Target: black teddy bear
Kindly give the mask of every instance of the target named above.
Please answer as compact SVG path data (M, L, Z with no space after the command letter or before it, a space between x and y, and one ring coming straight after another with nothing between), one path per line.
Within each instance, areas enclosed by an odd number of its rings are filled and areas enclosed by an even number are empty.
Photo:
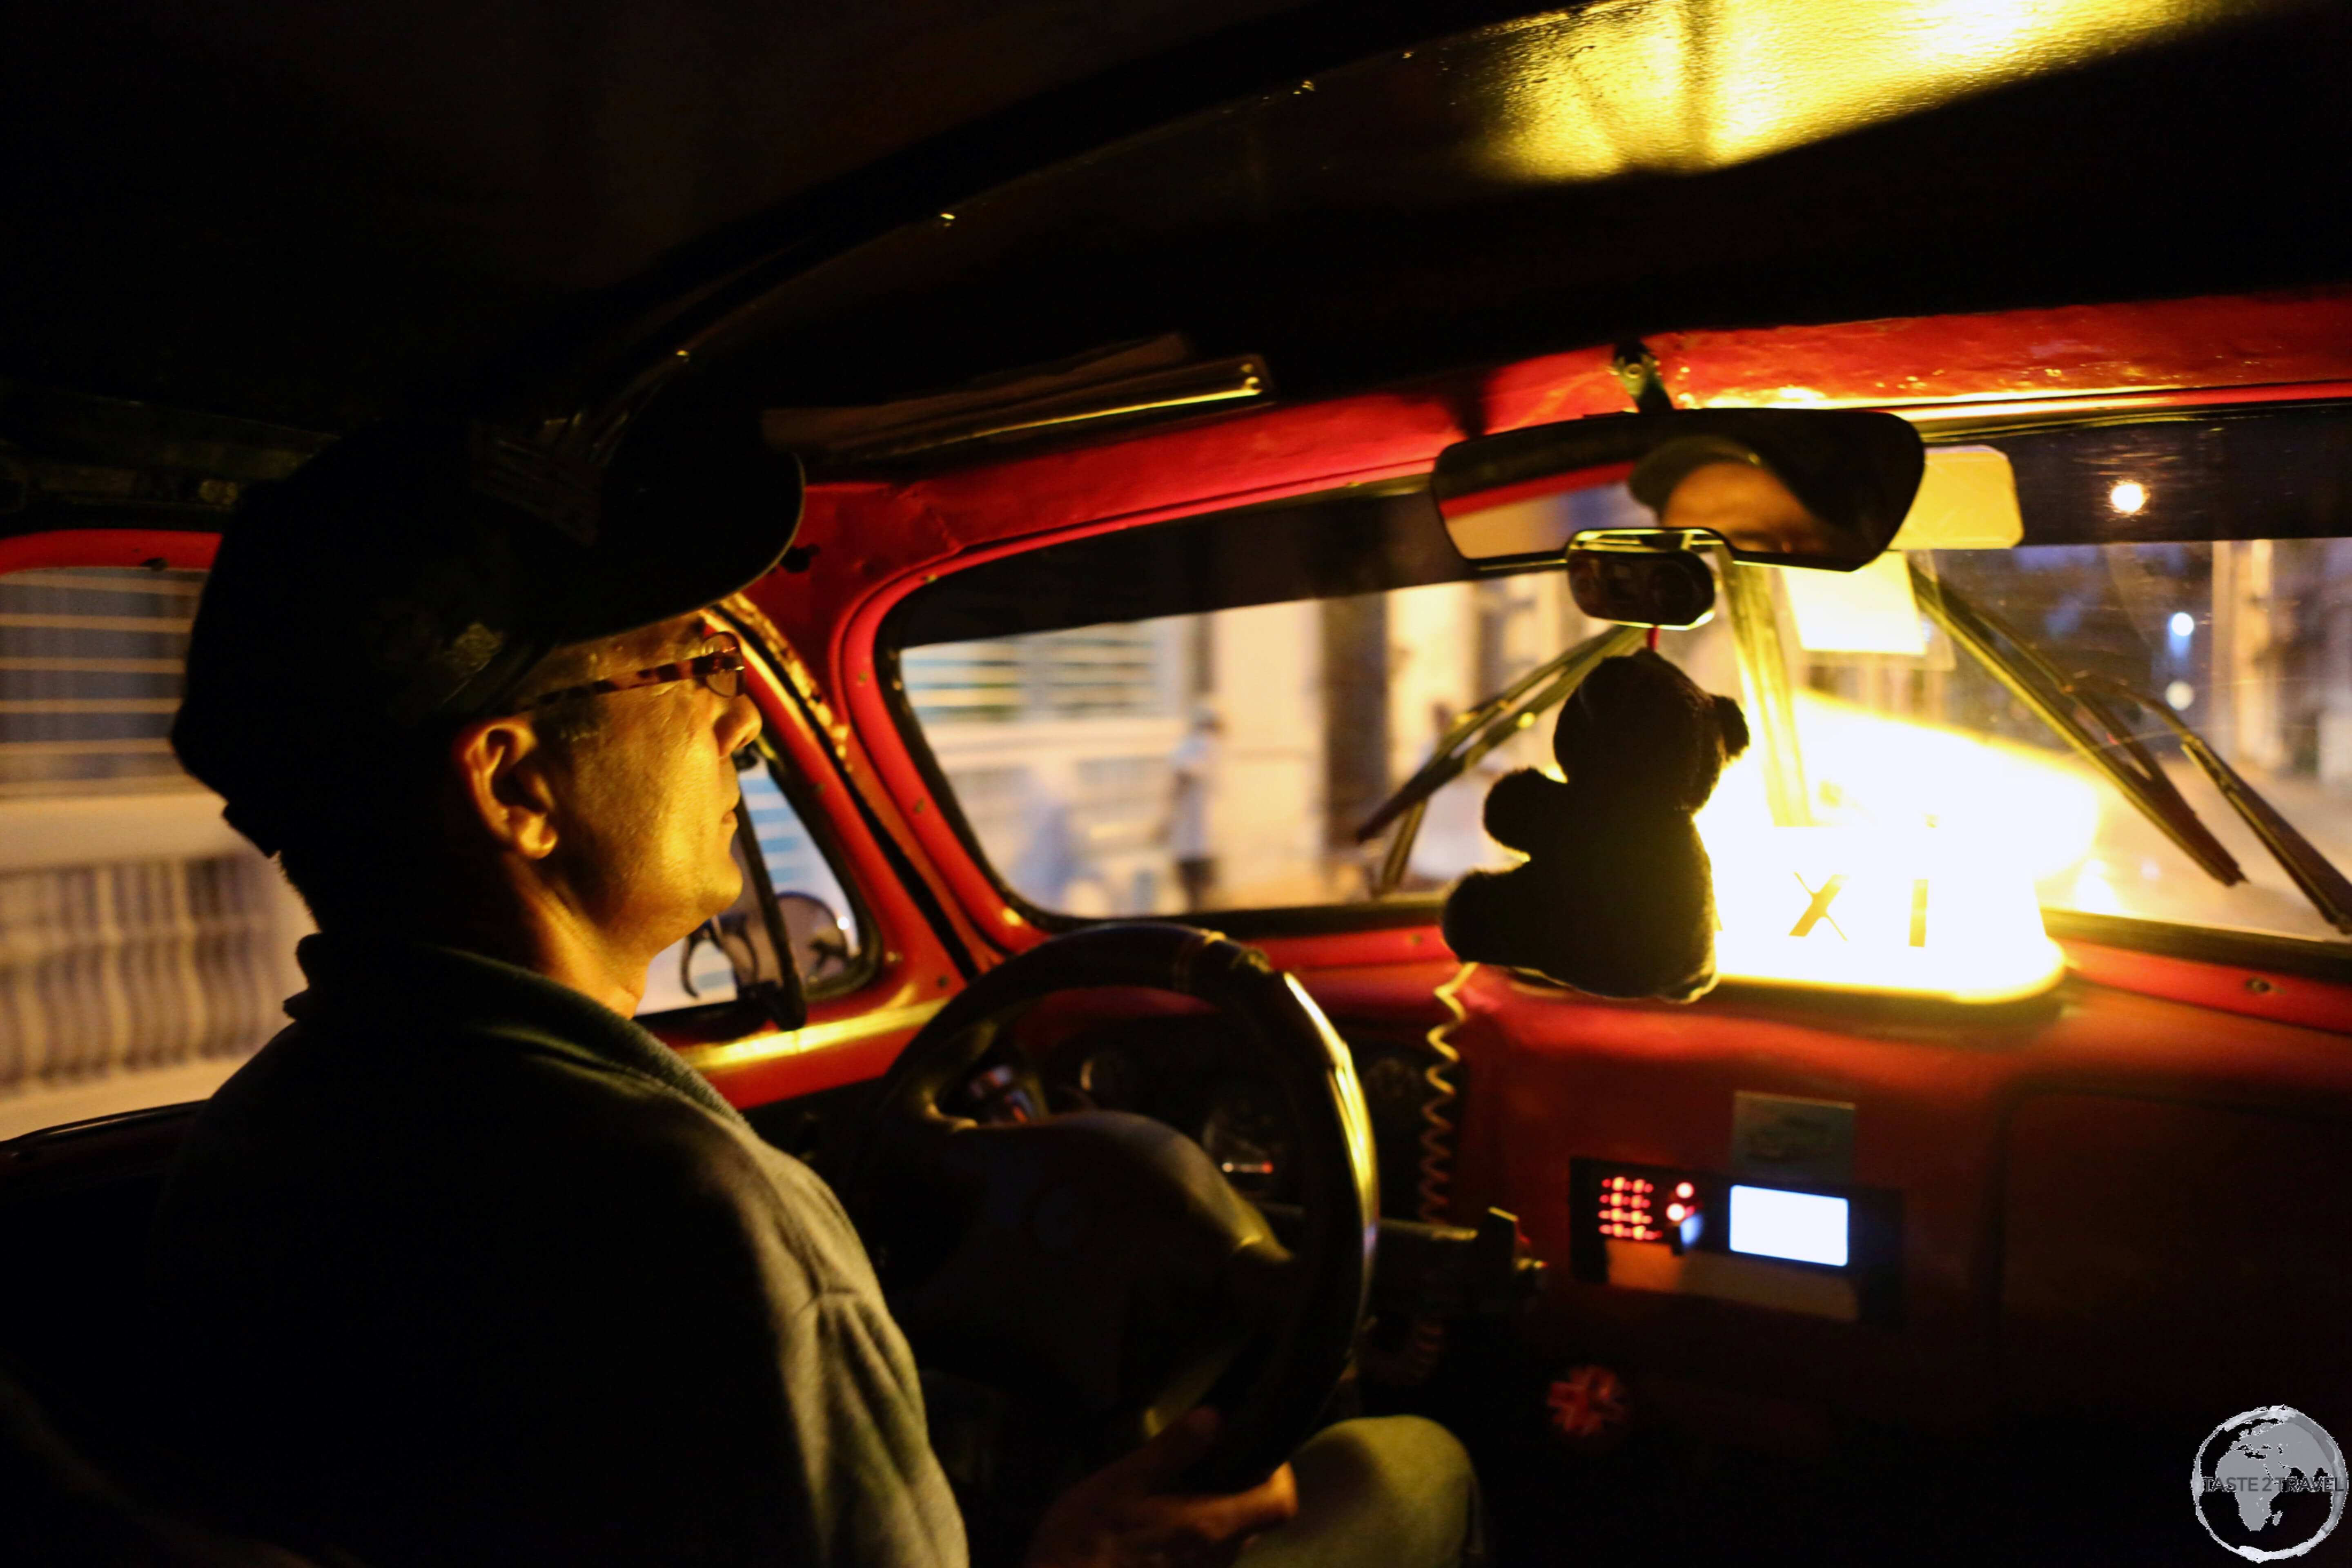
M1444 935L1460 959L1534 970L1580 991L1605 996L1695 1000L1715 984L1715 911L1710 863L1692 818L1709 798L1725 763L1748 745L1748 728L1735 700L1705 692L1674 664L1648 650L1602 661L1561 709L1553 750L1567 783L1525 768L1498 780L1486 798L1484 820L1487 835L1529 858L1507 872L1473 872L1451 893L1444 911Z

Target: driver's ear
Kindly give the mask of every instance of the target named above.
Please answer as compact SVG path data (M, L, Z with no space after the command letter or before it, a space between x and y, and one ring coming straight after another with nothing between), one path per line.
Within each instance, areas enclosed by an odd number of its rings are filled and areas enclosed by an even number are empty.
M452 758L463 787L467 810L501 846L530 860L545 859L557 847L556 792L551 766L553 757L527 718L512 716L480 721L460 731L452 743Z

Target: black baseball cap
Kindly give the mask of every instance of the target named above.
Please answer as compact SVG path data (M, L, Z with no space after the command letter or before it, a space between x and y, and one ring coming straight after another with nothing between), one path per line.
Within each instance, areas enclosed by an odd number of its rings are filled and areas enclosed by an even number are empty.
M283 482L250 491L226 529L193 623L184 699L171 737L183 765L226 800L226 819L268 855L356 770L382 766L403 742L501 711L548 653L564 645L614 636L700 609L772 570L797 530L803 489L797 459L766 448L749 413L736 420L709 419L630 443L617 464L568 454L485 424L453 418L410 419L347 436Z

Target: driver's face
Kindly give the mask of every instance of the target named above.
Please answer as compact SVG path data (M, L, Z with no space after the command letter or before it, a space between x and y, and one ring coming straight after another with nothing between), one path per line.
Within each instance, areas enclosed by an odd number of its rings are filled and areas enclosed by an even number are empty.
M1789 489L1769 471L1745 463L1712 462L1693 469L1675 489L1661 513L1661 523L1667 528L1702 530L1717 534L1738 549L1769 554L1816 554L1823 548L1823 527Z
M560 795L559 848L564 875L586 914L603 930L660 950L734 901L742 878L730 850L741 796L732 756L757 738L762 722L748 693L722 699L696 679L614 692L592 699L604 709L599 725L569 745L555 775ZM596 645L585 679L620 674L692 657L702 649L709 624L695 614Z

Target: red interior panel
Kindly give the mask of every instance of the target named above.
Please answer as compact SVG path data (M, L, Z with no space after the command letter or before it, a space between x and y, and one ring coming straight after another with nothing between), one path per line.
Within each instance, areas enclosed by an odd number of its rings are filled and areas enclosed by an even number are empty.
M2001 1221L2000 1379L2010 1402L2041 1409L2201 1415L2206 1424L2240 1410L2290 1402L2328 1426L2352 1417L2352 1134L2340 1095L2315 1097L2311 1115L2257 1113L2165 1099L2063 1093L2032 1096L2016 1109L2008 1131Z
M1988 1412L1995 1397L2000 1258L2011 1119L2037 1097L2163 1098L2216 1107L2230 1132L2183 1171L2188 1181L2251 1150L2249 1129L2283 1117L2352 1120L2352 1057L2337 1036L2070 980L2042 1016L1978 1023L1954 1015L1853 1016L1723 993L1690 1008L1592 1001L1482 968L1458 994L1467 1016L1452 1036L1469 1080L1454 1192L1457 1217L1492 1205L1512 1210L1555 1276L1532 1328L1537 1339L1565 1352L1777 1394L1834 1394L1853 1409L1886 1416L1964 1419ZM1848 1324L1708 1298L1574 1282L1565 1278L1573 1216L1566 1201L1574 1156L1721 1171L1729 1152L1734 1093L1740 1089L1851 1102L1856 1107L1852 1181L1902 1195L1902 1328ZM2066 1158L2094 1164L2110 1156L2137 1182L2164 1181L2164 1163L2118 1124L2116 1140L2087 1142ZM2150 1315L2206 1311L2210 1282L2189 1283L2176 1303L2155 1291L2160 1276L2137 1279ZM2299 1179L2342 1173L2342 1165L2312 1165L2325 1139L2314 1133L2285 1167ZM2022 1281L2050 1279L2049 1243L2037 1235ZM2015 1136L2048 1166L2050 1137L2036 1120ZM2082 1324L2062 1316L2032 1343L2048 1345ZM2194 1215L2158 1195L2143 1214ZM2182 1257L2179 1245L2148 1254L2160 1260Z
M218 548L218 537L215 533L144 529L82 529L54 531L0 538L0 574L55 567L142 567L159 561L164 567L177 569L209 569Z

